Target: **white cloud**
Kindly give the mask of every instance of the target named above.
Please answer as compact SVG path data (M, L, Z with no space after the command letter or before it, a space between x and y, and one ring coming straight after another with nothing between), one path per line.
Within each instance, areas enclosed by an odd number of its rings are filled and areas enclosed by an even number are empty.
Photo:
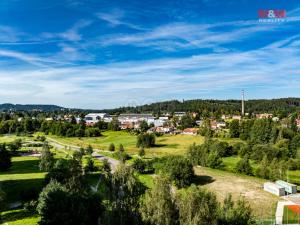
M96 13L97 18L106 22L110 25L114 27L114 26L118 26L122 25L133 29L140 30L141 30L145 29L135 24L125 21L125 12L120 10L115 9L115 10L110 11L109 13L105 12L100 12Z
M54 38L58 38L69 41L79 41L82 39L82 35L80 34L80 30L90 25L91 25L92 21L90 20L81 20L76 23L69 29L63 32L59 33L51 33L45 32L41 34L42 38L52 39Z
M243 52L222 52L213 54L197 55L189 57L131 61L95 66L67 66L60 68L50 68L19 70L0 70L0 84L7 84L1 86L2 101L24 102L24 98L28 103L54 103L70 107L105 108L131 104L131 103L142 104L147 100L153 102L164 99L177 98L184 96L196 96L200 99L204 96L217 97L215 93L221 91L230 93L237 89L241 89L245 87L268 87L269 97L278 93L269 93L277 86L295 96L300 94L298 88L294 85L300 82L299 70L300 64L299 46L295 47L296 38L284 46L277 43L260 49ZM14 84L18 91L11 91ZM221 98L227 98L223 94Z

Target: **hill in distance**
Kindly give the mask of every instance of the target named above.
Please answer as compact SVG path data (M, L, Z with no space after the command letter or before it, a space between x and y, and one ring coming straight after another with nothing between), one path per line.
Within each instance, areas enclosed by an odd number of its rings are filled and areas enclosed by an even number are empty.
M65 109L65 108L55 105L51 105L33 104L19 104L3 103L5 104L0 104L0 111L6 111L10 110L15 111L54 111L61 110Z

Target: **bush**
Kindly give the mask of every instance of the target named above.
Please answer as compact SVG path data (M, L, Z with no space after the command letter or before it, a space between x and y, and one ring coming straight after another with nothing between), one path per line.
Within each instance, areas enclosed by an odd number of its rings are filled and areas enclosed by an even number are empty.
M171 181L173 181L176 186L180 188L190 185L194 177L194 172L192 163L187 159L181 156L169 156L171 157L167 157L165 163L162 164L162 167L161 172L169 177Z
M109 151L115 151L115 146L112 142L109 146Z
M145 156L145 151L143 147L142 146L139 150L138 156L139 155L141 157Z
M253 175L253 171L252 168L250 164L249 158L247 155L239 161L236 166L235 169L236 172L248 175Z
M119 151L113 154L113 156L119 160L123 162L125 162L125 161L130 159L130 156L125 152L121 152Z
M155 146L155 135L153 134L140 134L137 139L137 143L136 146L138 147L142 147L149 148Z
M36 212L36 210L38 202L35 200L31 200L31 201L24 203L24 210L27 210L29 212Z
M136 158L138 159L135 159L132 165L133 168L140 173L144 173L145 172L146 164L142 159Z
M125 150L122 144L119 145L119 150L120 152L124 152Z
M87 160L87 162L85 168L84 168L86 172L93 172L97 170L97 168L94 164L94 159L93 161L92 157L88 157Z
M87 155L92 155L93 151L93 149L91 145L89 145L86 149L85 151Z

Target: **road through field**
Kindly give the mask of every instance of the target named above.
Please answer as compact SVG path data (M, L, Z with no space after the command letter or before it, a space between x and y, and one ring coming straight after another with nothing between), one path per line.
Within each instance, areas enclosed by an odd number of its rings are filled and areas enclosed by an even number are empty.
M107 156L103 155L98 152L101 150L97 149L94 149L94 151L92 155L95 158L101 161L107 159L110 164L113 173L115 171L120 162L120 161ZM47 136L47 141L54 147L58 149L78 151L80 148L80 147L72 145L67 145L56 140L52 138L48 137Z

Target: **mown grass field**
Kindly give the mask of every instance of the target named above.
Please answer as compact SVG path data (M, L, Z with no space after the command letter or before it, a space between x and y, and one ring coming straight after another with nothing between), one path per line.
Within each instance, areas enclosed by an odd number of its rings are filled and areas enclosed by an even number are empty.
M108 150L110 144L113 143L117 149L121 143L124 147L126 152L130 154L137 154L139 149L136 146L137 136L129 133L125 131L106 131L101 133L103 136L95 138L78 138L74 137L68 138L65 137L49 136L62 143L69 145L74 145L80 147L86 147L89 145L96 149L104 150ZM200 136L180 135L164 135L164 136L156 138L156 147L145 149L146 153L146 156L161 156L173 154L184 155L190 145L194 143L199 144L203 143L204 138Z

